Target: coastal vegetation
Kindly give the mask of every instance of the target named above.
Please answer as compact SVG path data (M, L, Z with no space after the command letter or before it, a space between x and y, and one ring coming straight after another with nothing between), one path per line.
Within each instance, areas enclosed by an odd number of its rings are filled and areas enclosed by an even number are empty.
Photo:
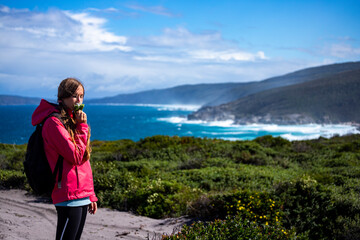
M336 136L330 139L321 138L312 140L290 142L279 137L263 136L251 141L230 141L206 138L157 136L148 137L137 142L129 140L107 141L92 141L93 152L91 162L94 174L94 183L100 206L116 209L154 218L188 216L195 220L170 236L161 236L165 239L296 239L360 239L360 135L349 135L344 137ZM27 145L0 144L0 187L5 188L19 188L31 191L26 181L22 165Z

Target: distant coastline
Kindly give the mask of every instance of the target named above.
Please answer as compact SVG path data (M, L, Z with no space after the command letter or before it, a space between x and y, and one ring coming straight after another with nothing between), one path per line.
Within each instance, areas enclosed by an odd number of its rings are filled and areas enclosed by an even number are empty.
M28 97L13 95L0 95L0 106L13 106L20 105L18 106L31 105L39 105L41 98L33 97ZM56 100L54 99L45 99L51 102L56 102Z
M173 108L191 112L186 114L189 121L195 120L211 122L232 120L235 125L264 124L289 125L320 124L344 124L359 127L360 121L360 111L359 107L360 97L360 62L349 62L309 68L256 82L200 84L190 85L183 85L165 89L157 89L128 94L120 94L115 96L98 99L86 99L83 103L96 105L149 106L158 107L163 110ZM0 95L0 105L38 105L41 98L36 98L5 95Z

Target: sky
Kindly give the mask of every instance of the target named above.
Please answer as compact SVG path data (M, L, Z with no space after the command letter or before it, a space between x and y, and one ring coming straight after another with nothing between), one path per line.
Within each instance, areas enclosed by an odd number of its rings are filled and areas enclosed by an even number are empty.
M97 98L154 89L160 89L187 84L258 81L309 67L360 60L360 0L328 0L324 1L310 0L262 0L245 1L241 0L170 0L126 1L110 0L95 1L63 0L59 1L51 0L0 0L0 94L50 98L56 98L57 88L61 80L70 77L76 77L84 83L86 91L86 98Z

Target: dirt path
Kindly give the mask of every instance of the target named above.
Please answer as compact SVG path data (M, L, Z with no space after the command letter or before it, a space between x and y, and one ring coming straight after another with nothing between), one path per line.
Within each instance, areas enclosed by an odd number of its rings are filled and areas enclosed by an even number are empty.
M56 210L52 203L47 203L42 199L32 196L21 190L0 190L0 239L32 239L36 240L45 239L55 239L56 223ZM171 234L174 230L188 221L186 218L168 219L158 220L134 215L126 212L121 212L102 208L94 215L88 214L85 227L81 239L154 239L164 233Z

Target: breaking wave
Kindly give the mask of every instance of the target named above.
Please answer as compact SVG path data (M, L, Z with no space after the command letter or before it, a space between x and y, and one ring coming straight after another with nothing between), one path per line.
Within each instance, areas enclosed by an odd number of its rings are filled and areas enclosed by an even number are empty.
M326 125L316 124L294 125L259 124L239 125L234 124L233 120L208 122L200 120L189 120L185 117L175 117L159 118L156 120L176 124L179 130L187 126L196 125L202 128L197 133L197 135L203 136L220 138L228 140L236 140L253 139L259 136L268 135L278 136L292 141L299 140L316 139L320 137L330 138L331 137L337 135L341 136L349 134L356 134L360 133L356 126L341 124L335 125L337 124Z

